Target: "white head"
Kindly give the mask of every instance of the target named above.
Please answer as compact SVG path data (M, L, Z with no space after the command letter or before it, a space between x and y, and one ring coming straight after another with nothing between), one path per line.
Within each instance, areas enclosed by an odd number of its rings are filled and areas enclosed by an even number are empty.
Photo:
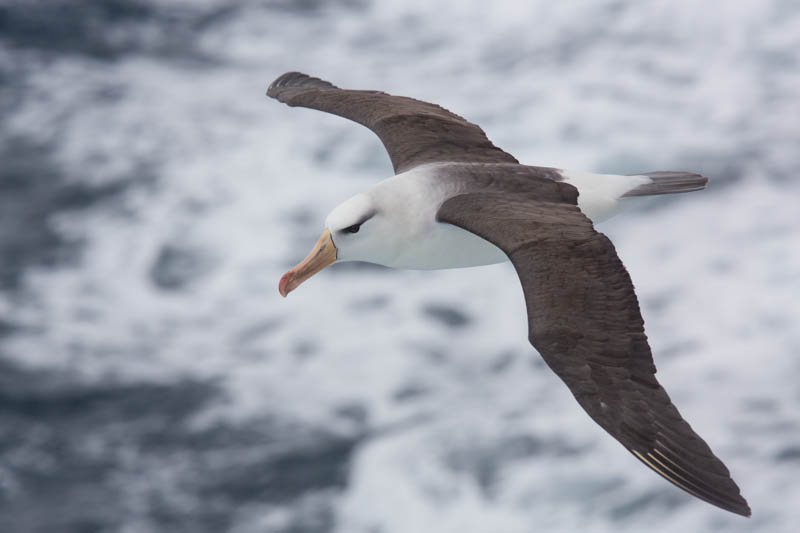
M306 258L280 279L279 290L283 297L309 278L335 261L363 261L396 268L427 269L458 268L504 262L508 257L496 246L472 233L452 225L436 223L436 217L440 202L450 192L439 187L439 182L429 179L431 175L424 168L386 179L368 190L341 203L328 215L322 235Z
M280 293L285 296L303 282L327 266L336 261L363 261L381 264L390 264L398 249L402 240L397 238L403 233L392 221L390 214L393 210L383 208L376 200L374 195L363 193L355 196L340 204L328 215L322 235L306 258L282 277L279 286Z

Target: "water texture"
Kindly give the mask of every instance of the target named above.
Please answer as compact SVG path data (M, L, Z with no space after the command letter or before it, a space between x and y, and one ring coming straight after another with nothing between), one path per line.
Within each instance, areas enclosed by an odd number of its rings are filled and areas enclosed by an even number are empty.
M800 519L800 327L800 11L795 1L773 0L635 2L615 0L568 2L198 0L0 0L0 532L444 532L795 531ZM263 96L269 81L288 70L301 70L346 87L376 89L434 101L480 124L496 144L527 163L600 172L696 170L712 178L708 190L678 197L630 200L627 213L600 226L614 241L636 284L661 381L688 420L726 463L754 509L752 519L733 516L684 494L649 472L590 420L527 342L522 295L510 265L440 272L405 272L361 265L335 265L283 300L277 293L277 279L314 244L329 209L392 171L374 134L337 117L284 106Z

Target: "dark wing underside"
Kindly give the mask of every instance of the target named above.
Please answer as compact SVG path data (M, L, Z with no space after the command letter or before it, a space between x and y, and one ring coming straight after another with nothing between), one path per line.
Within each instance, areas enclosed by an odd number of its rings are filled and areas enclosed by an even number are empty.
M410 98L390 95L379 91L351 90L340 89L328 82L296 72L289 72L277 78L268 88L267 95L289 105L315 109L347 118L365 126L377 134L387 150L396 174L426 163L443 162L518 163L514 157L493 145L480 127L437 105Z
M656 372L632 282L609 239L594 229L591 222L575 205L524 199L504 193L465 193L447 200L439 210L438 220L459 226L495 244L508 255L518 274L524 291L529 322L529 339L547 363L567 385L579 403L594 420L645 464L675 485L701 499L734 513L749 516L751 511L725 466L682 417L656 379Z

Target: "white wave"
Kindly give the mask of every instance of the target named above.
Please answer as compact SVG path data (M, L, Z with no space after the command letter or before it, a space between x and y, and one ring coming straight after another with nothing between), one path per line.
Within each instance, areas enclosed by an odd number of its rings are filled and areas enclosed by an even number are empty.
M187 376L221 380L229 396L214 414L244 420L267 413L343 432L375 433L357 451L348 489L335 497L340 531L615 531L792 530L799 520L798 459L776 460L799 442L796 408L800 270L798 199L800 88L800 15L784 2L757 0L712 5L683 0L668 2L380 2L357 8L327 6L309 14L245 4L238 14L200 35L197 46L221 62L201 68L146 55L131 55L111 64L65 56L28 79L32 96L6 120L7 132L59 142L55 156L69 178L98 183L143 174L157 177L106 208L58 217L60 230L87 240L79 267L28 272L34 300L20 307L0 298L0 310L29 328L5 342L7 356L32 367L73 370L89 379L166 380ZM637 286L661 381L686 417L729 466L755 511L752 520L739 519L684 495L644 469L587 418L526 342L524 307L515 274L507 265L442 273L337 268L324 272L283 301L275 289L281 273L314 242L327 210L392 170L373 134L334 116L285 107L262 96L269 81L285 70L303 70L343 86L379 89L437 102L481 124L496 143L528 163L605 172L695 169L713 178L708 191L647 203L606 226ZM166 291L153 284L151 269L167 244L191 250L207 265L180 290ZM455 307L470 320L465 327L451 327L423 312L430 303ZM561 443L537 452L503 456L504 445L521 440ZM360 426L335 415L347 405L363 405L367 420ZM122 96L100 100L97 95L114 89ZM575 453L559 456L559 445Z

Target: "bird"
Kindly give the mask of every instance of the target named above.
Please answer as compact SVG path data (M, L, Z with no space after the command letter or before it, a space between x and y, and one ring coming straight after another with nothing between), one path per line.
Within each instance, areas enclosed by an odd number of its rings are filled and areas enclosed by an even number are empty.
M358 261L405 269L437 269L469 267L511 261L521 283L527 312L529 341L547 364L563 381L589 416L645 465L682 490L717 507L747 517L751 510L723 462L686 422L656 378L656 369L633 283L609 238L593 226L618 213L625 198L689 192L704 189L709 179L695 172L663 171L629 175L597 174L521 164L515 157L494 145L479 126L435 104L373 90L348 90L300 72L287 72L269 84L266 95L290 106L314 109L347 118L374 131L388 152L395 174L339 204L327 216L322 234L308 255L281 277L278 289L283 297L333 262Z

